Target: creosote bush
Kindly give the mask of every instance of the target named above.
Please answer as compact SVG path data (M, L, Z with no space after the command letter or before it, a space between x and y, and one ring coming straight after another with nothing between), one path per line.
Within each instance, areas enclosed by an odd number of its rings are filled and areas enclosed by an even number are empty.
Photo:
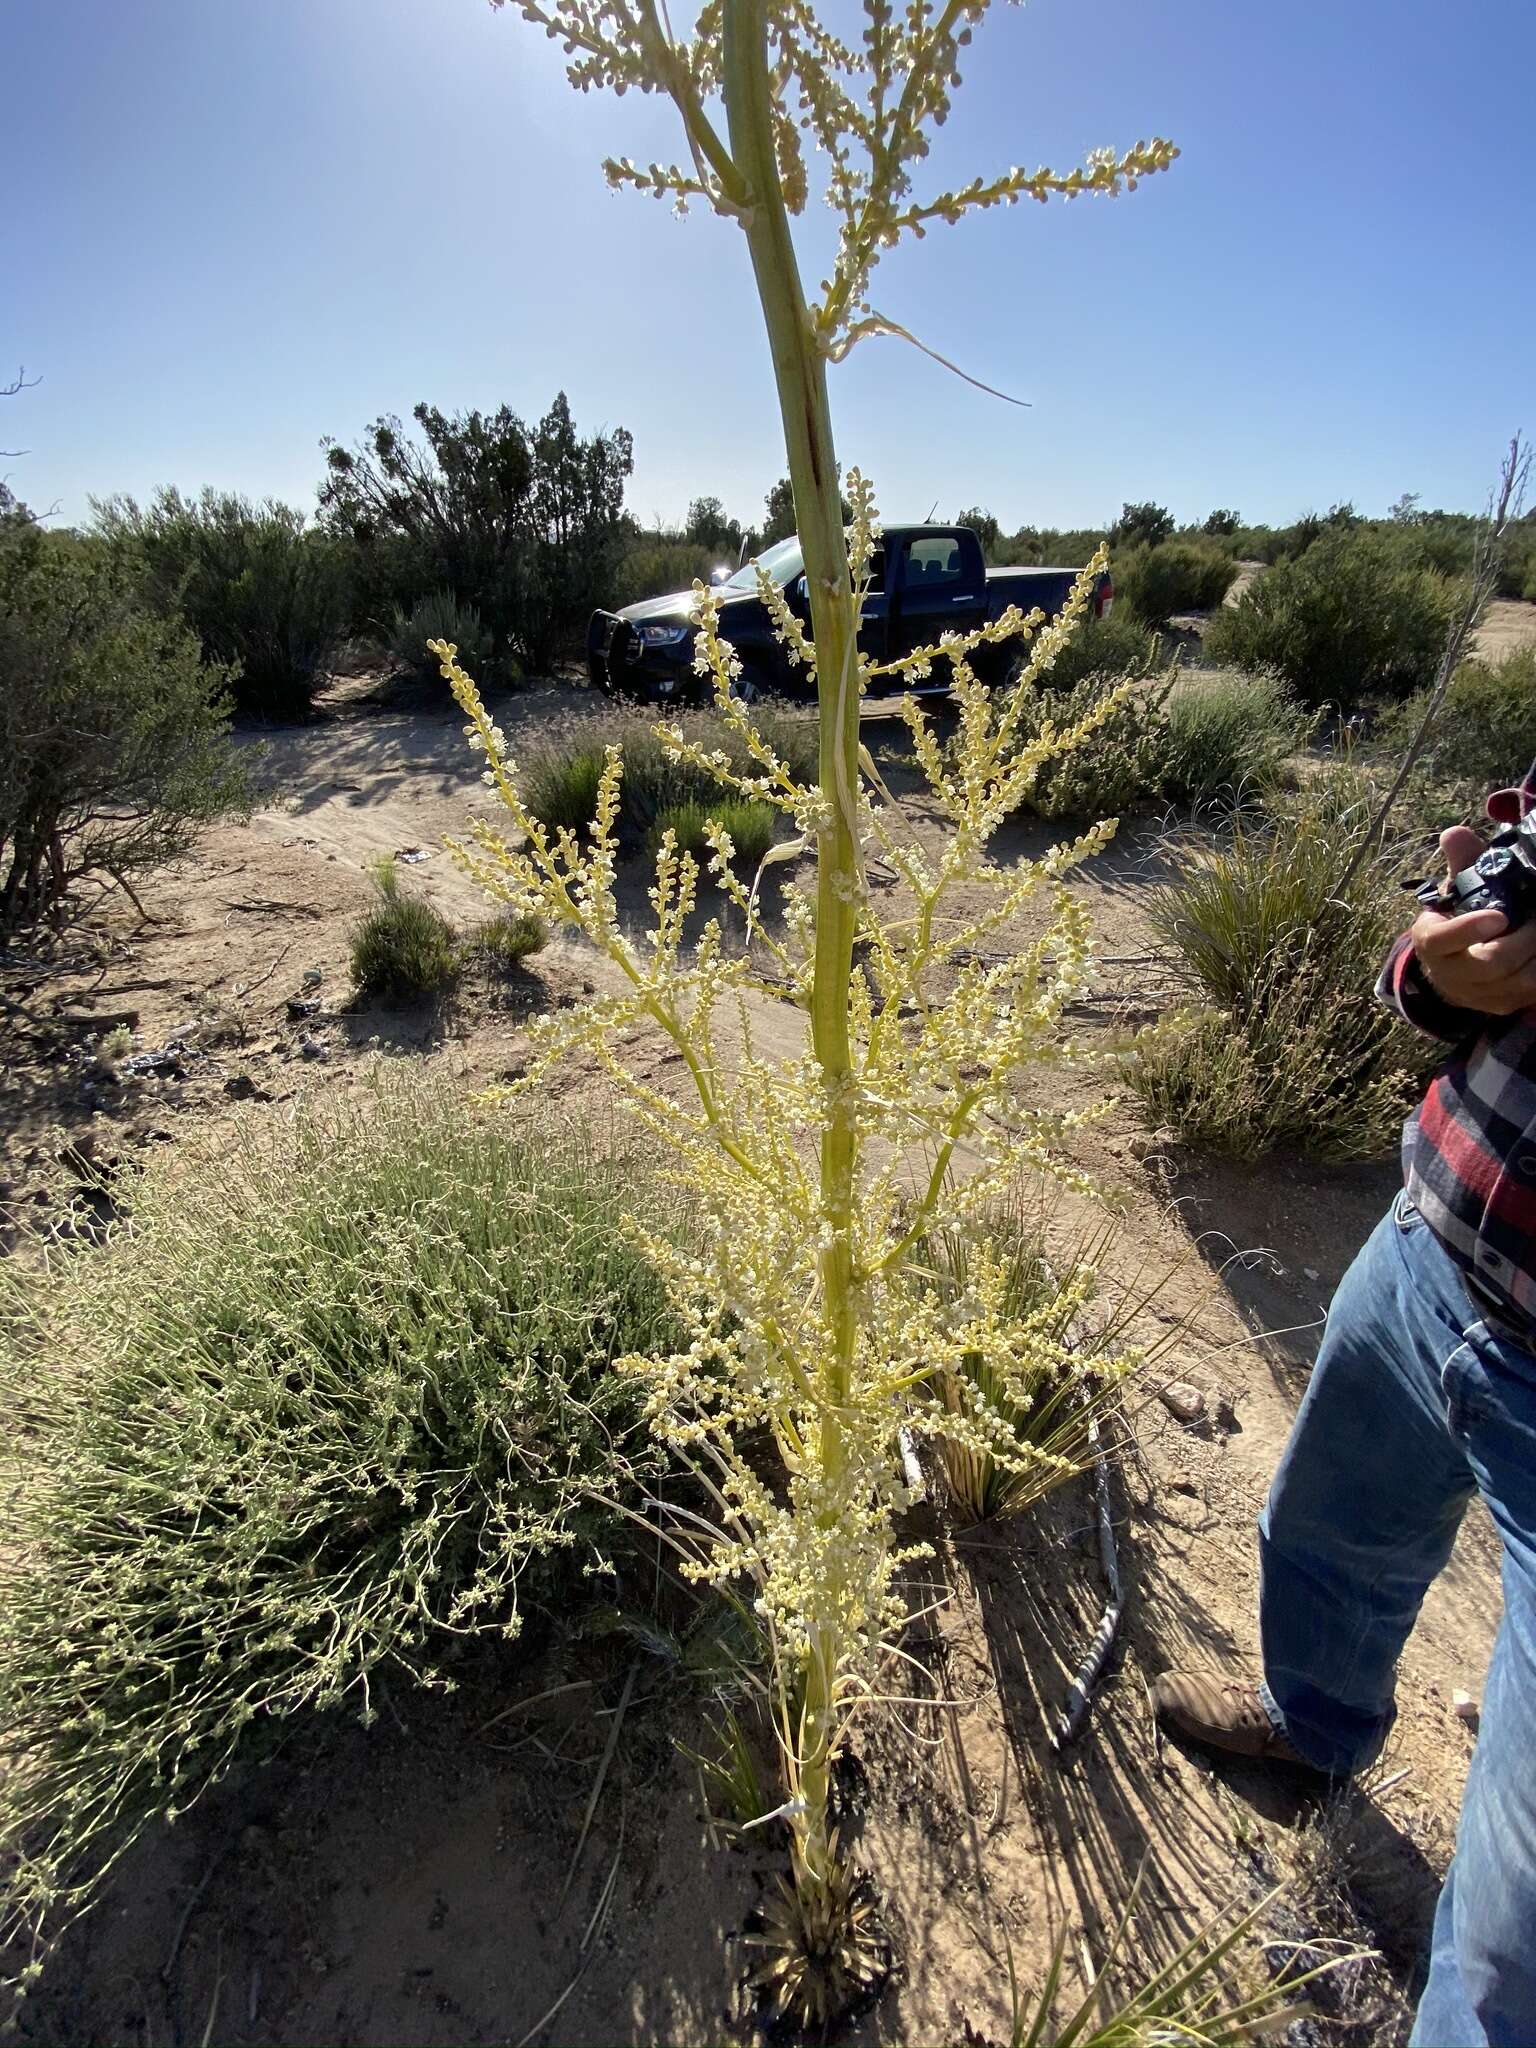
M140 574L119 553L13 521L0 523L0 937L47 917L62 918L84 882L134 887L146 872L190 849L203 825L244 808L249 796L246 768L229 741L231 669L203 661L196 638L182 621L147 606Z
M1277 673L1305 707L1331 704L1350 712L1372 697L1400 698L1429 685L1459 601L1456 587L1433 570L1415 565L1388 536L1329 526L1304 552L1258 576L1235 605L1224 607L1210 623L1204 639L1205 652L1216 663Z
M363 993L407 1001L442 992L456 977L462 964L462 948L452 923L426 900L403 893L393 857L385 857L373 867L373 881L378 901L358 920L351 937L351 970L356 987Z
M0 1281L0 1381L6 1397L7 1539L0 1561L0 1834L6 1861L3 1935L36 1942L90 1898L105 1869L149 1820L183 1810L236 1757L302 1712L342 1706L370 1718L374 1678L387 1669L443 1685L442 1651L465 1633L516 1638L528 1614L571 1602L586 1564L622 1539L621 1507L656 1479L662 1460L642 1422L640 1388L612 1362L676 1341L662 1283L618 1227L645 1174L637 1156L601 1156L568 1125L489 1122L446 1085L404 1081L384 1067L358 1095L304 1108L288 1127L245 1125L133 1189L130 1222L104 1245L36 1269L8 1260Z
M1360 779L1347 769L1340 783L1325 771L1287 807L1253 820L1235 818L1226 844L1174 847L1181 877L1158 892L1149 912L1155 928L1182 959L1192 995L1210 1006L1152 1028L1134 1040L1124 1071L1153 1125L1168 1126L1190 1145L1250 1161L1284 1146L1323 1157L1366 1158L1388 1153L1433 1061L1433 1048L1391 1017L1372 992L1380 960L1405 919L1395 876L1402 856L1371 859L1344 890L1338 885L1370 814Z
M1080 745L1043 760L1027 798L1028 806L1044 819L1118 817L1161 794L1167 766L1167 704L1174 680L1172 675L1135 680L1090 676L1064 691L1032 692L1020 715L1020 729L1034 739L1046 739L1053 729L1069 729L1093 717L1096 726Z
M1536 646L1527 646L1493 659L1474 658L1459 666L1430 732L1423 756L1424 771L1438 782L1455 784L1467 808L1478 812L1487 790L1517 782L1536 755ZM1379 735L1394 752L1406 747L1422 720L1428 699L1425 692L1392 709L1380 724Z
M1041 678L1041 687L1050 693L1064 692L1089 677L1121 679L1126 676L1147 677L1160 665L1162 639L1117 602L1110 617L1085 619L1077 634L1061 651L1048 674Z
M305 716L348 620L350 567L345 551L332 536L310 526L302 512L271 499L258 504L236 494L206 490L193 501L168 488L142 508L130 497L94 504L100 533L141 567L155 602L167 612L180 611L200 638L206 660L229 665L237 710L255 718L283 720Z
M1236 560L1222 549L1205 541L1169 540L1150 547L1117 548L1111 557L1117 609L1122 605L1147 628L1162 628L1174 614L1214 611L1221 604L1238 573Z

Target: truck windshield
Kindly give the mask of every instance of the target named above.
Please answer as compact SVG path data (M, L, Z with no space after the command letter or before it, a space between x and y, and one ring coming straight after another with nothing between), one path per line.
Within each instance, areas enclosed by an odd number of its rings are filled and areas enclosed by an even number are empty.
M760 566L780 588L788 587L802 572L804 564L798 539L792 536L773 546L737 570L725 583L724 588L741 589L755 589L757 585L756 571Z

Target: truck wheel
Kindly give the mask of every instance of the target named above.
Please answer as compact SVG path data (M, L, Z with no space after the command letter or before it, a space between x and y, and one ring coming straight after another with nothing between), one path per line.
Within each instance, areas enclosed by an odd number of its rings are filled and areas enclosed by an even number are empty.
M761 701L772 693L770 682L762 671L744 664L740 673L731 680L731 697L741 705L751 705Z

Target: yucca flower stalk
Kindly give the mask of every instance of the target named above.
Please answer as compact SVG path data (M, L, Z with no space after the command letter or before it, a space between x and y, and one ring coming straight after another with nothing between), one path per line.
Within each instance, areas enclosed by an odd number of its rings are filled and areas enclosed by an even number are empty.
M870 302L871 277L885 250L980 208L1130 187L1177 154L1164 140L1100 152L1069 173L1016 170L923 197L913 183L986 0L865 0L861 47L850 47L801 0L710 0L685 36L657 0L522 0L522 13L563 44L573 85L666 94L682 118L686 164L607 163L609 180L733 219L746 235L771 351L809 597L810 635L766 577L760 585L789 653L815 676L819 708L818 782L797 784L735 698L739 661L721 637L714 595L696 584L697 665L746 753L748 771L663 727L667 744L741 796L777 807L816 854L815 897L789 889L783 938L765 929L723 829L711 827L709 873L744 918L750 949L729 954L716 918L688 945L701 865L664 832L656 858L653 931L639 944L620 931L613 891L621 760L610 749L587 842L530 814L504 743L448 643L434 643L518 841L481 824L455 857L496 899L581 930L618 968L619 991L547 1022L524 1087L561 1053L583 1047L606 1066L627 1103L664 1139L703 1213L704 1246L687 1253L642 1231L693 1332L686 1352L633 1364L650 1377L653 1426L709 1474L719 1521L694 1569L703 1578L751 1581L770 1645L794 1879L770 1976L779 2001L811 2019L832 2012L861 1970L857 1888L839 1859L831 1814L831 1771L859 1706L879 1696L882 1655L902 1617L892 1519L906 1499L896 1441L900 1425L957 1436L1046 1488L1071 1460L1015 1438L1006 1413L1046 1361L1098 1399L1129 1360L1096 1358L1090 1375L1060 1345L1061 1318L1015 1319L1000 1280L954 1298L911 1279L911 1254L936 1231L970 1233L1024 1161L1074 1180L1049 1147L1062 1122L1020 1108L1009 1092L1022 1067L1075 1054L1059 1023L1089 964L1088 922L1062 877L1107 842L1113 820L1008 873L988 862L986 844L1054 755L1086 738L1114 707L1113 696L1070 730L1020 737L1021 701L1083 616L1103 556L1085 568L1059 621L1020 612L877 668L858 653L857 620L879 531L870 484L850 471L851 531L844 531L826 369L870 335L914 336ZM936 856L915 842L859 740L860 697L874 675L920 679L938 664L951 672L961 723L946 749L912 699L903 706L918 761L949 828ZM827 279L808 302L789 223L809 198L804 137L824 159L840 239ZM776 1062L757 1051L749 994L785 982L809 1021L805 1052ZM672 1098L631 1071L623 1044L637 1026L664 1031L684 1059L689 1094ZM1040 889L1055 894L1052 928L1015 957L987 966L974 949ZM933 1388L974 1353L988 1358L1002 1399L950 1413ZM994 699L970 666L979 645L1014 639L1027 650L1014 691ZM881 915L867 888L873 858L901 885L901 915ZM783 1482L767 1480L743 1447L766 1428L780 1451ZM947 899L960 882L987 907L953 917ZM781 982L759 983L750 943L773 956ZM738 1046L721 1055L721 1006L733 1009Z

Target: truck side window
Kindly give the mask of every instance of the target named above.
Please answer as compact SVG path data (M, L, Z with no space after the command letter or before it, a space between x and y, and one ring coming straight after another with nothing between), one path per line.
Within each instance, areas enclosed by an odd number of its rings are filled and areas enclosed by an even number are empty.
M963 572L960 548L955 536L942 534L915 538L908 543L905 553L903 579L906 588L931 589L962 582Z

